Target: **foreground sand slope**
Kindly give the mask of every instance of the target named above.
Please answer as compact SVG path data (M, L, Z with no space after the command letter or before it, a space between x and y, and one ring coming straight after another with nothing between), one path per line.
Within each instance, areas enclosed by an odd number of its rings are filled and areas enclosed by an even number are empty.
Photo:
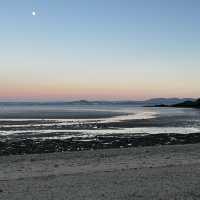
M188 145L164 146L122 149L117 149L90 151L47 154L0 157L0 199L11 200L19 199L32 200L63 200L82 199L86 200L113 199L113 200L144 199L200 199L200 144Z

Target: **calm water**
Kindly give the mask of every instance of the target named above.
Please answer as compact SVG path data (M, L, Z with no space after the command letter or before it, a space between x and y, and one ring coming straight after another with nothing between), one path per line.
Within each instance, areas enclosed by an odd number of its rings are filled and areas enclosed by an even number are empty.
M177 133L184 134L200 132L200 110L190 109L164 108L151 108L128 106L85 106L51 105L36 105L22 106L24 105L6 106L0 105L0 140L34 139L38 139L42 140L47 139L64 139L73 137L74 138L91 138L97 135L116 134L142 134Z

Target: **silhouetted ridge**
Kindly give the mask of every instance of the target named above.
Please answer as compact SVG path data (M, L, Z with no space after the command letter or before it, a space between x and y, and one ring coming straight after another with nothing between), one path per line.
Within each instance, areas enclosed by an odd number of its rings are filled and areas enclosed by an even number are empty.
M197 101L184 101L183 103L179 103L172 106L176 107L183 107L196 108L200 108L200 99L195 100Z
M173 105L162 104L158 104L152 107L173 107L188 108L200 108L200 98L196 100L187 100L180 103L172 104Z
M183 103L179 103L172 106L174 107L184 107L188 108L186 107L191 108L200 108L200 99L195 100L197 101L184 101Z
M59 106L66 105L87 105L85 106L92 105L131 105L146 106L165 105L172 105L181 103L185 101L194 101L194 99L188 98L152 98L154 99L150 99L141 101L137 100L138 101L130 100L112 101L91 101L85 100L69 101L65 101L39 102L0 102L0 105L7 106L19 106L17 105L24 106L32 106L36 105L43 106L54 106L61 105Z

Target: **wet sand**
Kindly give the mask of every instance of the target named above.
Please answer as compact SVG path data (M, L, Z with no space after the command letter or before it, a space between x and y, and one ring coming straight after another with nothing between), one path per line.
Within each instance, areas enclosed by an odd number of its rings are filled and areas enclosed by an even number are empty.
M99 149L123 148L144 146L190 144L200 143L200 134L199 129L194 132L185 134L183 133L176 133L172 132L168 133L163 132L165 127L181 127L190 128L194 126L198 127L200 126L199 121L194 121L192 117L182 116L177 117L169 116L164 117L159 117L147 119L127 120L117 122L97 123L89 122L73 124L62 124L59 122L55 126L54 121L39 121L40 125L35 127L33 122L38 123L38 121L30 121L30 125L24 127L22 126L29 122L19 121L14 121L14 127L10 126L9 121L1 121L1 131L5 131L5 134L0 135L0 156L9 155L32 154L51 153L55 152L72 151L94 150ZM109 130L116 130L116 133L120 128L138 128L136 127L150 128L143 133L128 133L127 129L123 134L118 133L116 134L109 134ZM163 128L159 134L152 134L148 133L151 127L158 127ZM99 135L94 131L100 131L104 131ZM83 134L89 130L90 130L91 134ZM49 132L42 133L47 129L49 129ZM6 134L10 131L13 134ZM14 134L12 131L19 132ZM197 119L195 115L194 119ZM47 123L48 127L45 126ZM83 133L79 132L81 130Z
M140 199L151 200L160 199L180 200L200 199L200 144L188 144L184 145L173 145L146 147L115 149L106 149L91 151L52 153L46 154L2 156L0 160L0 199L5 200L15 200L19 199L34 200L39 200L43 199L48 200L77 200L81 199L94 200L106 199L111 200L125 200Z

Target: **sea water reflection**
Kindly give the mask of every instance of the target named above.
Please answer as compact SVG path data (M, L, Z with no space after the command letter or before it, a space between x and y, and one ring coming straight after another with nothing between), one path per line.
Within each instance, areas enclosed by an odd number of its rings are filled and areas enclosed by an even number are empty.
M0 107L0 140L19 139L65 139L74 137L91 138L99 135L134 134L147 135L145 134L176 133L183 134L196 133L200 132L200 111L193 109L160 108L129 107L128 106L108 107L76 107L60 107L56 109L55 107L30 107L21 108L17 107L11 108ZM36 116L36 118L31 118L31 116ZM64 118L60 117L64 116Z

